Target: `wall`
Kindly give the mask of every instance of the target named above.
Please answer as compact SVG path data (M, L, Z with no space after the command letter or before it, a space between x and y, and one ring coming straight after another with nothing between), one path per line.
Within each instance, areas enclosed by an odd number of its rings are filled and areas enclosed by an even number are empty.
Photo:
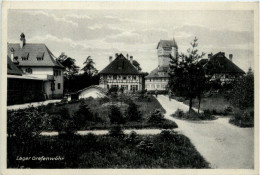
M166 86L167 86L169 80L166 78L155 78L157 79L151 78L151 82L150 79L145 79L145 88L147 91L156 90L156 89L159 90L166 90Z
M101 75L100 87L108 89L107 88L107 86L108 84L110 89L112 85L118 85L120 88L123 85L128 85L128 90L130 90L131 85L137 85L138 87L137 91L138 90L142 90L142 76L140 75L136 75L136 79L134 81L133 76L135 75L115 75L117 76L116 79L113 79L113 75L105 75L107 76ZM123 76L126 76L127 80L126 78L124 81ZM102 80L103 78L103 82Z
M64 77L62 69L58 69L56 68L54 69L59 70L61 71L61 75L55 76L54 77L55 89L53 93L54 93L54 98L62 98L63 94L64 86ZM58 89L58 83L60 83L60 89ZM54 75L54 74L55 73L51 74Z

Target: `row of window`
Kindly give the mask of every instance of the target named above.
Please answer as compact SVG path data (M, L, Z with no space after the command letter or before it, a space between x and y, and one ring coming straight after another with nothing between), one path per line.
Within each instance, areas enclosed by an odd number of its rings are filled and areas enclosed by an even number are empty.
M167 78L148 78L150 79L146 79L151 82L154 81L167 81L169 79Z
M135 91L138 90L138 85L130 85L130 89L131 91ZM112 86L107 85L107 89L112 88L120 88L120 86L118 85L110 85ZM121 85L121 88L125 90L129 90L128 85Z
M159 88L157 89L162 88L166 88L166 85L164 84L149 84L145 85L146 90L147 89L152 88L152 89Z
M112 75L114 76L111 75L107 76L105 74L103 78L106 79L111 79L115 80L120 79L126 80L129 79L127 80L131 79L136 80L137 78L137 76L133 76L129 75L128 76L124 75L123 76L119 75Z

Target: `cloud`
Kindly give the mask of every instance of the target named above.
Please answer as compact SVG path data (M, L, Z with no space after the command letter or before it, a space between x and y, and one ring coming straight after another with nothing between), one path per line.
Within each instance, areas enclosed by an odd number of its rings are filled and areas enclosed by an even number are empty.
M93 19L91 17L86 15L82 15L70 14L71 15L66 15L67 18L71 18L82 19Z
M62 17L57 17L56 15L49 13L48 13L44 11L36 10L38 11L34 10L32 11L22 11L22 13L24 13L35 16L37 15L41 15L45 16L49 18L51 18L57 22L67 23L68 24L72 25L76 27L78 26L78 23L76 23L72 21Z

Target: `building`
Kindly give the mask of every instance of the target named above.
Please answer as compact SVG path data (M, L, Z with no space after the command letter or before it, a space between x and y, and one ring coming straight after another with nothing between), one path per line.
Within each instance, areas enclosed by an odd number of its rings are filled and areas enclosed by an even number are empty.
M133 56L130 56L130 59L125 58L122 54L117 55L116 53L114 61L111 55L109 58L109 65L104 68L99 74L100 74L100 87L107 89L114 88L123 88L125 92L130 92L130 91L134 92L136 91L143 90L143 74L140 72L138 70L133 64Z
M8 56L15 65L26 75L31 75L34 77L44 80L44 87L43 91L46 99L59 98L63 97L63 90L64 82L63 75L64 67L57 61L56 61L54 56L45 44L26 43L25 35L22 33L20 36L20 43L8 43Z
M223 84L229 83L233 81L237 78L246 73L235 64L233 62L233 54L229 54L229 58L228 59L225 55L225 52L218 52L218 53L214 55L212 54L208 54L208 58L207 59L203 59L198 62L198 64L201 64L205 70L207 76L210 76L210 81L213 81L211 82L218 80Z
M178 51L178 46L174 38L172 39L174 40L160 40L157 46L158 66L158 67L153 70L150 74L145 77L145 89L148 91L153 91L157 90L159 91L163 91L167 90L167 88L168 82L170 77L168 73L169 71L169 65L171 60L170 55L174 58L177 59Z
M20 69L16 67L16 66L11 60L8 56L7 59L7 105L19 104L24 103L30 102L43 101L44 99L44 79L39 78L24 74Z

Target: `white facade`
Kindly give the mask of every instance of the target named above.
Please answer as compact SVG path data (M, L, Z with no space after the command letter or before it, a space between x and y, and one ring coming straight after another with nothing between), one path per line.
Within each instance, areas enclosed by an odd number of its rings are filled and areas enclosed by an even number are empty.
M59 68L49 67L37 67L25 66L27 67L22 67L20 68L24 71L23 72L33 75L35 77L45 79L47 80L44 83L44 92L47 96L49 98L60 98L63 96L64 84L63 70ZM53 79L54 80L53 85L51 79Z
M101 75L100 87L107 89L109 89L113 87L122 88L127 92L128 91L135 91L142 90L142 76L140 75Z
M104 91L103 93L100 89L93 87L89 87L91 88L86 88L86 89L81 91L80 93L79 91L79 99L91 97L96 98L100 98L105 97Z
M147 78L145 81L145 89L148 91L160 90L162 91L167 89L167 87L169 79L167 78Z

